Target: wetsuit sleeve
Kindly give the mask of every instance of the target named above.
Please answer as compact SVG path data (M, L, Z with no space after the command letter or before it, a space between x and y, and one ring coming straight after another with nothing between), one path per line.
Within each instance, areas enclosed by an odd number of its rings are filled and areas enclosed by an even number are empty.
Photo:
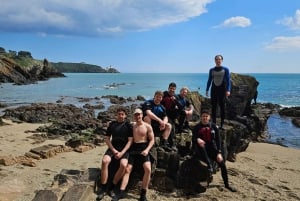
M106 131L106 135L105 133L106 136L111 136L112 135L112 131L114 123L114 121L110 122L108 127Z
M212 73L213 69L211 69L210 68L209 73L208 79L206 87L206 91L209 91L210 86L212 82Z
M228 68L224 68L225 69L225 73L224 77L225 75L224 79L225 77L226 87L226 91L230 91L231 89L230 74L230 72Z
M144 112L147 110L152 110L152 105L150 100L146 101L144 102L146 103L144 103L142 108Z

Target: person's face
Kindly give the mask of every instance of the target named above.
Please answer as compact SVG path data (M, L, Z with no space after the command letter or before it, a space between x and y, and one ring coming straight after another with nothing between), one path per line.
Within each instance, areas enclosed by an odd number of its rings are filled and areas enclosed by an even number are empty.
M221 66L222 62L223 61L221 56L217 56L215 59L216 66Z
M210 120L210 115L206 113L203 113L201 116L201 122L204 124L208 124Z
M168 90L169 95L171 95L171 96L175 94L176 88L177 87L169 87Z
M134 119L137 123L138 122L142 120L142 113L135 113L134 115Z
M160 103L162 100L162 96L160 95L155 95L154 98L154 103L156 104L160 104Z
M119 111L117 114L117 120L118 122L122 122L125 121L126 117L126 115L124 111Z
M181 89L180 94L182 97L186 97L188 92L188 90L182 90Z

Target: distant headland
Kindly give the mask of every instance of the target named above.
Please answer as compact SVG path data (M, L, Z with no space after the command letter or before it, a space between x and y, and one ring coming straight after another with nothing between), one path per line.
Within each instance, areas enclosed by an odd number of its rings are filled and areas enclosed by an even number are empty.
M35 83L36 81L45 80L55 77L65 77L64 73L119 73L119 71L111 66L106 68L102 68L101 66L83 63L59 62L55 63L53 62L49 62L46 58L42 60L34 59L29 51L16 51L12 50L6 51L4 47L0 47L0 83L13 83L18 85L25 84Z

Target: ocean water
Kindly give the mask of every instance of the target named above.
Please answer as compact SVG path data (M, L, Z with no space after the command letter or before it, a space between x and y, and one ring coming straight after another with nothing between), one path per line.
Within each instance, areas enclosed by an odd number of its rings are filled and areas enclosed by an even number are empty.
M188 73L164 73L160 74L156 73L131 73L109 74L79 73L66 73L66 78L53 78L46 81L41 81L36 84L24 85L15 85L7 83L0 85L0 103L14 107L20 105L41 102L55 102L63 98L64 103L70 103L80 106L85 103L78 102L78 97L92 98L99 97L105 95L116 95L126 97L134 97L141 95L148 99L152 98L155 90L167 90L169 82L176 82L178 91L181 87L186 86L192 91L199 91L200 94L205 94L205 89L208 75L205 73L196 73L192 74ZM300 74L248 74L255 77L259 81L257 102L268 103L279 104L283 106L300 106ZM284 145L293 147L300 148L300 129L295 127L290 123L290 119L281 117L277 115L272 115L268 121L268 130L270 137L269 141L274 142L278 142ZM107 103L106 100L101 100L102 102Z

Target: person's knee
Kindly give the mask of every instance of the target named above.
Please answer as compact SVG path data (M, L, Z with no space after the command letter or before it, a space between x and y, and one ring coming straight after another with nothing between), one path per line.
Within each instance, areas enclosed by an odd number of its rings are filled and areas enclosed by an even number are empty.
M120 167L118 168L125 170L128 164L128 161L126 159L122 159L120 162Z
M145 174L150 174L151 172L151 163L150 162L146 162L146 164L145 162L143 166Z
M172 125L169 123L166 124L166 129L169 130L173 129L172 128Z
M132 165L127 165L127 167L125 169L125 173L130 174L132 170Z
M111 160L111 158L109 156L105 155L102 160L102 165L107 166L110 164Z

